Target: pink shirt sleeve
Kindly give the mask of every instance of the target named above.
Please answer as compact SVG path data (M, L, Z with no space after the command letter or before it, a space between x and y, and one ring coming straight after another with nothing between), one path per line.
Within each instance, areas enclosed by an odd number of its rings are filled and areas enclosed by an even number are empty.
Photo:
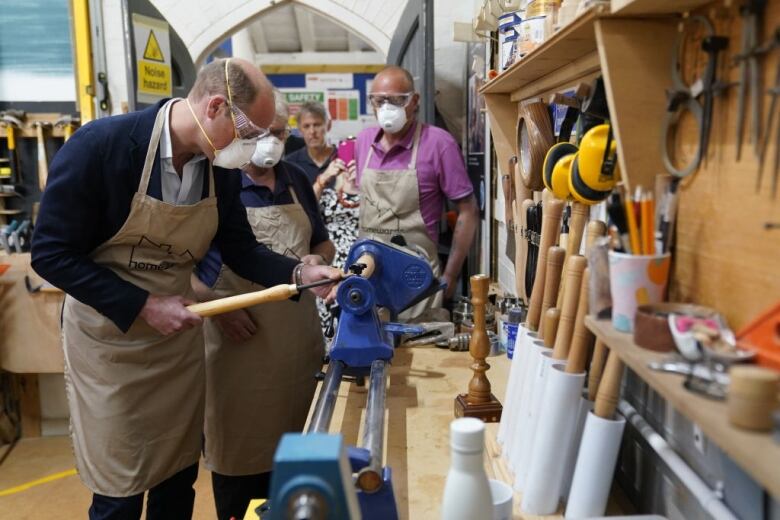
M462 199L473 193L473 186L468 176L461 151L453 137L445 131L441 131L441 145L438 151L439 168L437 168L439 186L442 192L448 199L453 201Z

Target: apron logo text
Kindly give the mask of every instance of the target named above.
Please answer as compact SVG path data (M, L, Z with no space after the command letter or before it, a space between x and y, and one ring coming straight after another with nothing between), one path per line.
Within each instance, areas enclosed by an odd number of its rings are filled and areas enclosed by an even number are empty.
M137 245L132 247L130 258L127 265L129 269L145 271L163 271L176 266L184 261L195 260L192 254L188 249L181 253L177 254L171 251L172 246L169 244L158 244L144 236L142 236Z

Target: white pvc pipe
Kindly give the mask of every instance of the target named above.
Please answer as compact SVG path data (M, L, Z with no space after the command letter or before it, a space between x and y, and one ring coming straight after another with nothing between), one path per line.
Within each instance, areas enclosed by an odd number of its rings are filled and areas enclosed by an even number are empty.
M625 401L621 400L619 404L619 411L639 432L655 452L696 499L705 511L715 520L738 520L737 516L722 502L718 494L709 487L679 456L668 444L641 416L630 404Z
M602 516L605 512L625 424L625 420L621 416L614 420L601 418L592 413L588 414L580 445L565 514L566 519L582 519Z
M565 365L565 360L552 360L553 349L541 348L537 355L538 360L534 368L534 372L528 377L530 389L528 395L523 424L518 426L518 449L512 454L515 471L515 479L514 486L516 490L520 491L524 489L529 468L533 445L545 390L545 381L550 369L553 364Z
M503 454L509 468L514 471L514 462L521 440L521 435L526 419L529 402L529 395L532 389L531 383L532 377L536 370L541 358L539 352L546 349L541 341L534 339L535 333L528 332L524 342L519 377L516 387L517 399L514 414L508 427Z
M581 397L577 420L572 440L569 446L569 450L565 459L566 463L562 488L561 498L565 501L568 496L570 491L581 440L588 415L593 409L594 403L585 397Z
M585 379L585 372L574 374L565 372L565 365L555 364L548 369L543 398L531 453L529 468L522 499L521 510L531 515L549 515L555 513L559 504L566 466L566 457L576 429L580 408L581 394Z
M510 367L510 371L503 403L503 411L497 435L497 441L500 445L504 444L508 427L516 413L518 401L517 396L518 392L517 387L523 365L522 358L526 350L522 348L524 340L525 341L528 330L523 324L519 324L515 344L515 348Z

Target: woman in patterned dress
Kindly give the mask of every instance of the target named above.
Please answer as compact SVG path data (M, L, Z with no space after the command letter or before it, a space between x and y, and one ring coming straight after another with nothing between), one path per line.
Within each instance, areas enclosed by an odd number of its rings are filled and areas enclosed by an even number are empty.
M332 266L343 268L350 249L358 236L359 200L359 190L355 183L356 179L356 169L354 161L350 161L346 168L341 170L336 179L335 185L331 188L327 187L323 188L319 201L325 225L331 241L336 246L336 253ZM317 299L318 309L323 329L325 331L330 321L330 305L326 305L323 300Z

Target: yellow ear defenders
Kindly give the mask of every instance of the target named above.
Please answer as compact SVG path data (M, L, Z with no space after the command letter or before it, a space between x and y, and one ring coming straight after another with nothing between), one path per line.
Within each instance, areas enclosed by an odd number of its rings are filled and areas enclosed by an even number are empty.
M545 187L553 193L557 199L567 200L570 194L569 183L568 177L571 163L578 150L577 146L568 142L561 142L552 146L545 156L543 167L543 179Z
M619 172L616 154L616 143L613 138L610 125L602 124L594 127L584 134L578 152L571 163L571 174L569 178L569 191L574 199L585 204L595 204L607 198L611 190L619 179Z

